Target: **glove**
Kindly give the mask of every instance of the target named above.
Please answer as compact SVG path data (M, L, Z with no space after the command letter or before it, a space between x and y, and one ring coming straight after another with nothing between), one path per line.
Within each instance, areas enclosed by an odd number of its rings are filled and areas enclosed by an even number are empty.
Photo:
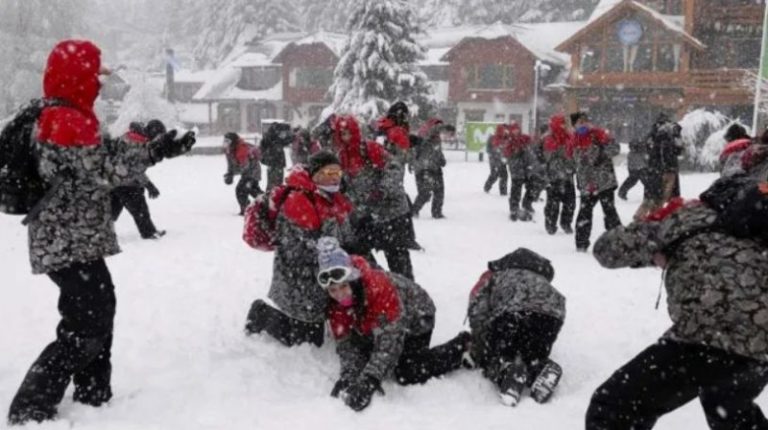
M343 397L345 404L355 411L361 411L369 405L372 399L373 394L380 387L380 383L375 377L365 375L367 376L362 376L356 381L350 384L345 391L345 395Z
M224 183L227 185L231 185L233 182L233 174L231 173L225 173L223 177L224 177Z
M342 376L335 384L330 394L332 397L336 398L351 385L351 382L347 379L343 377Z
M172 158L183 154L189 151L196 142L195 133L191 131L187 132L180 138L176 140L177 130L172 130L149 143L150 156L154 163L158 162L164 158Z
M145 186L147 192L150 199L155 199L160 196L160 192L158 188L151 182L148 182Z

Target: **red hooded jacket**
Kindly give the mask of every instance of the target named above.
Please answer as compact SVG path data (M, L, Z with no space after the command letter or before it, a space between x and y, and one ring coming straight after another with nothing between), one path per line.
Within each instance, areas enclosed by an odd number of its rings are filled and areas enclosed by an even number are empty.
M371 336L373 332L380 324L382 318L391 323L399 319L401 314L401 306L397 289L384 271L371 268L364 258L357 256L352 256L352 265L361 272L360 282L363 284L365 305L361 316L357 313L358 307L354 306L344 308L331 299L328 317L332 333L336 339L342 339L350 335L353 331L365 336Z
M319 230L326 220L334 220L340 224L344 222L353 209L352 203L341 193L332 193L329 200L326 194L322 194L305 169L298 168L291 173L286 180L287 191L293 189L285 200L281 209L285 216L295 224L306 230Z
M376 124L377 128L385 133L388 140L398 147L403 150L408 150L410 147L409 130L405 127L396 125L395 121L388 117L385 117L378 120Z
M359 125L355 118L351 116L335 116L332 125L334 136L333 142L341 163L341 166L345 173L351 176L357 176L366 165L367 160L364 157L363 150L361 152L362 138ZM380 145L374 142L366 141L365 154L372 165L376 168L381 169L385 167L388 156L387 151ZM351 139L349 143L344 143L341 138L341 131L347 129L351 134Z
M48 57L43 82L43 90L45 98L57 98L63 100L68 106L47 107L38 118L38 131L37 140L67 147L74 146L92 146L99 145L101 141L99 122L93 110L94 103L99 94L100 84L98 77L101 66L100 51L92 42L77 40L65 40L57 44Z
M565 147L565 153L567 158L573 158L574 140L574 136L566 128L566 120L564 115L556 115L551 118L549 123L550 133L545 136L543 146L544 152L556 152L560 147Z
M531 142L530 136L520 133L520 127L516 122L505 126L499 125L502 127L501 132L505 130L509 132L508 136L504 137L503 134L500 136L502 153L505 158L510 158L526 148ZM499 134L500 128L497 126L497 135ZM519 134L515 134L516 131Z

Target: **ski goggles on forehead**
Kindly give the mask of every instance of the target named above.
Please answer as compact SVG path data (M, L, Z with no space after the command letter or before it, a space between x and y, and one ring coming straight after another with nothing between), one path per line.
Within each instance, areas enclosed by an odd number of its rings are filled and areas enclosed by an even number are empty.
M340 266L336 267L333 267L322 271L318 273L317 278L318 283L325 289L333 283L341 283L348 279L352 272L351 268L347 267Z

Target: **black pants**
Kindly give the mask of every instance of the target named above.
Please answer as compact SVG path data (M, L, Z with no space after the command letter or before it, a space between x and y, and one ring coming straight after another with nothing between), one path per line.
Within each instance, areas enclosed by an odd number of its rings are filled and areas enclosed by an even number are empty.
M119 217L124 207L126 208L133 218L141 236L145 238L151 237L158 231L152 221L144 192L144 188L139 186L121 186L114 188L111 192L111 202L112 218L115 222Z
M268 166L267 171L267 192L273 188L282 184L284 179L284 167L278 167Z
M553 233L557 231L558 219L560 226L566 226L570 228L574 215L576 202L575 187L572 180L559 180L551 182L547 189L547 199L544 210L545 218L545 227L548 232Z
M490 174L486 181L484 185L484 191L489 192L497 180L499 181L499 191L502 196L507 194L508 177L508 173L505 163L489 161L490 170Z
M251 177L241 176L235 188L235 192L238 203L240 207L241 213L244 213L245 208L250 204L250 198L254 198L263 192L259 185L259 180Z
M590 247L590 238L592 227L593 210L596 204L600 202L604 215L604 224L606 231L621 225L620 219L615 207L614 198L615 187L596 194L581 195L580 202L580 206L576 222L576 233L575 238L577 248L584 249Z
M301 321L290 317L281 311L267 304L261 299L254 301L247 316L246 329L248 332L255 333L265 332L285 345L289 347L306 343L311 343L317 346L322 346L324 339L324 323L320 322L316 323L310 323Z
M509 197L509 203L510 213L517 214L519 210L521 198L522 196L522 208L531 212L533 212L532 204L537 198L539 193L534 181L530 181L523 178L513 178L511 181L511 185ZM525 192L524 197L522 191L524 185L525 187Z
M416 173L416 182L418 193L412 207L412 214L417 215L424 205L432 198L432 204L431 211L433 216L441 216L444 199L444 182L442 169L438 170L430 171L423 170Z
M367 255L375 249L380 250L384 253L390 271L400 274L410 279L414 279L409 247L415 240L412 221L410 212L383 222L367 222L361 225L357 225L355 229L355 235L358 240L357 249L361 255Z
M768 365L755 360L706 346L662 340L642 352L618 370L594 392L586 416L586 430L651 430L659 418L698 397L703 408L710 428L714 430L768 430L768 422L754 400L762 391L768 380Z
M481 346L481 357L477 357L487 377L498 384L503 376L501 372L505 365L513 362L519 358L526 367L528 380L530 384L539 373L549 357L553 345L563 324L562 320L546 315L534 312L525 311L521 312L504 313L493 321L484 345Z
M111 399L110 379L111 375L111 350L116 301L111 277L103 258L89 263L76 263L64 269L47 274L60 288L58 307L61 319L57 329L57 339L47 346L33 364L25 377L10 406L9 421L14 422L52 418L56 412L56 407L61 401L70 381L74 376L75 400L96 405Z
M628 171L629 173L628 177L624 180L618 190L618 195L626 198L629 191L641 180L642 174L642 170L635 170L633 169Z

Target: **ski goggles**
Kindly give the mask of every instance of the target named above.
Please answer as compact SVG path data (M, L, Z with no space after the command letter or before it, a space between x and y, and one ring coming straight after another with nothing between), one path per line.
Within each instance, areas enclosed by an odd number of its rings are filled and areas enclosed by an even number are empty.
M341 178L343 175L343 171L340 167L336 166L327 166L329 167L324 167L317 172L319 174L322 176L334 178Z
M337 266L319 272L317 276L317 280L321 287L325 288L329 287L333 283L341 283L348 279L352 273L352 269L348 267L341 266Z

